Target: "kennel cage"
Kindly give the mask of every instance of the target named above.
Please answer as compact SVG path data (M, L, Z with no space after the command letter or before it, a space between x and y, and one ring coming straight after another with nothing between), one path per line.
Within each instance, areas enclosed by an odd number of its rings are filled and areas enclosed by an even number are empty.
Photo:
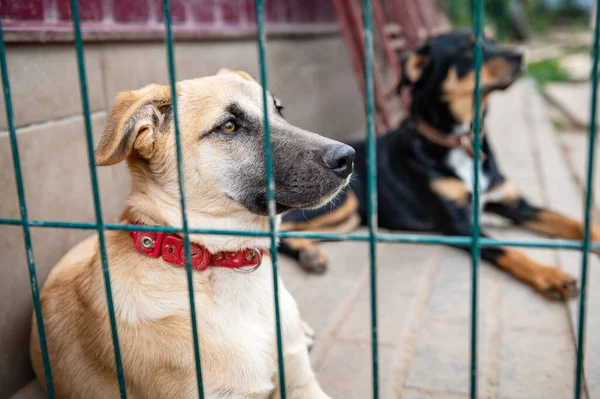
M480 197L479 184L480 162L479 158L481 119L479 80L482 63L483 25L483 0L474 0L472 10L475 41L474 140L473 200L472 205L473 228L470 237L381 233L377 232L377 195L375 157L375 145L372 12L371 0L362 0L364 55L364 84L368 156L368 232L343 234L277 231L275 224L275 188L272 170L272 158L267 107L268 76L266 62L267 43L264 19L264 0L255 0L257 31L257 37L264 108L264 145L266 168L266 187L268 200L269 230L250 232L190 228L187 222L181 159L181 143L178 123L174 53L169 0L163 0L167 60L172 99L179 178L180 203L183 223L181 228L115 224L105 223L102 213L94 155L92 130L81 25L77 0L71 0L72 16L90 174L96 223L78 223L28 219L17 136L14 121L9 78L3 34L0 20L0 59L6 112L21 219L0 219L2 225L22 226L32 296L43 360L48 397L55 398L50 360L46 341L30 232L31 228L55 228L97 230L114 352L117 381L122 399L127 397L125 377L127 371L123 368L110 281L110 271L107 259L104 232L110 230L174 233L183 235L192 327L198 396L204 398L201 363L201 349L198 340L191 267L189 234L242 235L270 238L273 273L274 316L276 323L276 335L281 397L286 398L283 350L278 299L277 256L276 242L279 237L365 241L369 243L370 269L372 397L379 398L379 375L378 360L376 284L377 261L376 246L380 242L430 244L447 244L470 247L472 272L471 279L471 313L470 338L470 398L477 398L478 366L477 311L478 273L481 247L513 246L517 247L558 248L582 251L581 283L577 337L574 398L579 399L583 394L582 387L588 265L589 250L600 250L600 243L590 244L590 226L596 117L599 47L599 16L595 15L593 46L592 86L586 186L584 205L584 240L541 239L537 240L498 240L480 237Z

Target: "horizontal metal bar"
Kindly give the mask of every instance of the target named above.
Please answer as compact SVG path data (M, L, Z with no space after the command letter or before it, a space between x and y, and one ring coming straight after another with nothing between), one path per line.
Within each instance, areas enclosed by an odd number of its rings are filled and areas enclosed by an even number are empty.
M461 236L427 235L398 233L377 233L376 238L378 242L422 244L442 244L466 247L471 245L472 237ZM495 239L481 237L480 244L484 247L497 247L501 246L514 247L560 249L583 250L583 242L576 240L552 239L525 240L515 239ZM360 232L347 234L291 231L281 231L277 235L282 238L301 238L337 241L343 240L352 241L369 241L369 234ZM115 224L104 224L105 230L124 231L140 231L174 233L182 233L183 229L173 227ZM32 227L96 230L97 226L93 223L86 223L51 221L29 220L28 225ZM270 231L244 231L189 228L189 234L224 235L258 237L270 237ZM0 219L0 225L10 225L21 226L23 221L16 219ZM600 250L600 243L590 243L590 250Z

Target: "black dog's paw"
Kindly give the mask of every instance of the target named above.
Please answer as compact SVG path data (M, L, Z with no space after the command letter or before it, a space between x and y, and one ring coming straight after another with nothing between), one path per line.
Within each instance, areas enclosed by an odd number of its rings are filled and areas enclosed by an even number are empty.
M323 274L327 269L327 260L323 253L319 251L305 250L304 251L300 251L298 261L301 267L305 270L310 273L319 274Z

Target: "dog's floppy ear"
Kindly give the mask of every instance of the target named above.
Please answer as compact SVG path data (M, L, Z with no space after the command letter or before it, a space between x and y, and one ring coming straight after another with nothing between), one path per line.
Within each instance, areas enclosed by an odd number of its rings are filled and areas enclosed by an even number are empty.
M402 56L400 64L401 70L400 76L397 81L396 89L398 93L406 86L414 85L419 80L430 61L429 46L426 44L417 49L407 53Z
M113 105L112 110L102 137L95 152L96 164L100 166L112 165L122 161L135 151L143 158L147 159L151 158L154 152L158 129L167 121L172 111L170 86L150 85L139 90L121 92L117 97Z

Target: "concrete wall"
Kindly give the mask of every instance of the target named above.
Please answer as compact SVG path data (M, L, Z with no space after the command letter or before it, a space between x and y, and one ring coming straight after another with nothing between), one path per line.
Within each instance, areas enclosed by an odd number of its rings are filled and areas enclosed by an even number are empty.
M28 209L30 219L81 222L94 222L94 215L79 91L75 51L72 45L51 44L47 45L8 45L8 65ZM268 50L271 89L286 105L286 115L289 121L301 127L332 137L343 138L363 131L364 121L362 102L341 38L333 35L303 39L270 39ZM0 226L0 368L0 398L7 397L32 378L29 362L28 345L32 304L21 227ZM163 43L100 43L86 45L86 62L94 135L97 139L102 132L112 101L119 91L138 88L150 83L168 83L165 50ZM256 42L249 41L187 42L176 45L178 80L212 74L222 67L246 70L257 78L258 66ZM90 233L89 231L43 229L32 229L35 259L40 285L44 281L51 266L76 242ZM0 218L20 218L3 102L0 106ZM129 189L128 177L124 165L98 169L105 221L113 221L121 211Z

